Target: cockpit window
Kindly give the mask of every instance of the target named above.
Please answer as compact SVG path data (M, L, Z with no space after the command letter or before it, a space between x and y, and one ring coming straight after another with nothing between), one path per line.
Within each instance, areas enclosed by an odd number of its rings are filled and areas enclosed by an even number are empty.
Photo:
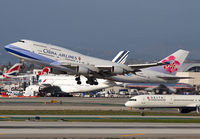
M137 99L129 99L129 101L137 101Z
M17 41L20 42L25 43L25 41L21 40Z

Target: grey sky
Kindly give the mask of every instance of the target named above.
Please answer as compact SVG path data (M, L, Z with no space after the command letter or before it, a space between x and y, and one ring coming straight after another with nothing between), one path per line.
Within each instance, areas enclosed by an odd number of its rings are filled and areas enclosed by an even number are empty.
M159 59L164 57L180 48L188 50L191 52L189 58L192 59L200 59L200 7L199 9L200 1L198 0L126 0L31 0L0 0L0 46L1 44L0 53L1 63L6 63L8 60L15 61L14 57L6 53L2 47L5 45L23 38L62 46L91 56L95 56L106 59L112 59L118 52L118 51L126 49L131 51L129 58L141 59L148 60Z

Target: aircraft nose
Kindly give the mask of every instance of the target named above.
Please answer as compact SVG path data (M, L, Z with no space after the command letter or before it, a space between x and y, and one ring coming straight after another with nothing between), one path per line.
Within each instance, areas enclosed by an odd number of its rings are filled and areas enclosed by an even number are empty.
M11 51L13 46L9 44L9 45L4 46L5 50L7 51Z
M131 105L129 101L128 100L125 104L126 107L131 107Z

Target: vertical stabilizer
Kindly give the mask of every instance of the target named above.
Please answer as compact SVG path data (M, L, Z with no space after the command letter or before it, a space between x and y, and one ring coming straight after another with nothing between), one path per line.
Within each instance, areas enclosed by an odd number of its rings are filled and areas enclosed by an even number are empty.
M112 61L113 62L123 64L125 63L129 53L129 51L125 51L127 50L124 51L120 51L115 57Z
M16 64L6 71L5 72L3 75L4 78L11 78L9 77L17 76L18 72L19 74L20 66L23 64L19 63L16 63Z
M154 67L148 68L151 70L157 71L163 73L168 74L175 75L176 73L182 65L189 53L189 51L184 50L180 49L179 50L172 54L160 61L163 62L168 62L169 60L170 64L168 65L166 65Z

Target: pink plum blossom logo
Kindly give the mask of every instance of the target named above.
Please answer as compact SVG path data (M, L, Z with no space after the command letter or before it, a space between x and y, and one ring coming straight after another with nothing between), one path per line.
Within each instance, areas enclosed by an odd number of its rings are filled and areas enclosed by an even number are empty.
M179 60L178 62L174 56L169 56L168 58L163 60L162 62L165 63L163 62L174 61L170 63L172 64L166 65L164 65L165 72L166 71L172 73L177 71L178 70L178 66L180 66Z

